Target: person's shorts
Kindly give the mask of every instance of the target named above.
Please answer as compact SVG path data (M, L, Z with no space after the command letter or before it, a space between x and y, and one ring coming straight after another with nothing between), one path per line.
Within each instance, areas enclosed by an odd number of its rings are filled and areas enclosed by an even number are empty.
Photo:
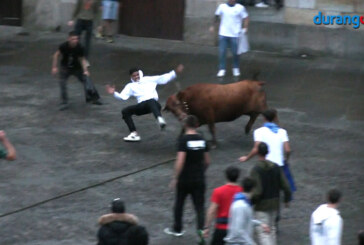
M102 4L103 8L102 19L105 20L117 20L118 18L119 2L115 1L105 0L103 0Z

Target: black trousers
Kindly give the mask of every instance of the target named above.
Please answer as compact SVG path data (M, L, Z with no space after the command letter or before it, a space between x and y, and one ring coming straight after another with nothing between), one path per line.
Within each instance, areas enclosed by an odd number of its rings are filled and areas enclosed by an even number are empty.
M75 30L74 30L81 38L82 31L84 31L86 32L85 36L84 41L85 54L84 54L86 58L88 58L90 50L91 42L93 27L93 22L94 21L90 20L77 19L75 26Z
M181 232L183 227L182 223L184 202L187 196L190 195L192 199L194 208L196 213L197 223L197 230L203 230L205 215L204 210L204 206L205 182L197 182L195 183L178 183L176 191L176 197L174 209L174 224L173 229L177 232Z
M68 78L73 75L74 76L83 84L86 101L87 102L93 101L97 101L100 97L90 78L84 75L82 69L71 69L63 67L60 70L60 81L61 101L63 103L68 103L67 82Z
M154 99L149 99L151 100L144 101L135 105L129 106L123 109L122 112L122 117L127 125L130 131L131 132L136 131L136 128L134 123L132 119L132 115L136 115L138 116L147 114L152 113L155 117L156 118L160 116L161 116L161 105Z
M215 229L211 243L211 245L224 245L225 243L223 239L225 238L227 234L227 230L225 229Z

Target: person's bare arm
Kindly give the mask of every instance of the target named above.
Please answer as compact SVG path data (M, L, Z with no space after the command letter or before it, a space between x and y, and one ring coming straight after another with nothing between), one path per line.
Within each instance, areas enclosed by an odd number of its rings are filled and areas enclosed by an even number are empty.
M257 141L254 144L254 145L252 149L249 154L241 157L238 159L242 162L244 162L248 160L252 157L255 156L258 152L258 147L260 143L261 142Z
M89 76L90 76L90 74L88 70L89 63L84 56L83 58L82 56L81 61L83 69L84 75Z
M205 152L204 154L204 158L205 170L208 168L211 162L211 159L208 152Z
M249 23L249 19L247 16L245 19L244 17L243 24L243 30L244 28L246 33L248 30Z
M220 17L217 15L215 15L213 23L210 27L209 30L210 32L214 32L217 28L219 25L220 21Z
M58 50L54 53L52 63L52 69L51 73L54 75L56 75L58 72L58 58L60 54L60 51Z
M287 162L291 153L291 150L290 145L288 141L286 141L286 143L285 141L283 145L284 149L284 160Z
M186 152L178 151L180 152L177 152L176 160L174 169L174 173L170 186L171 188L175 188L178 178L183 168L186 156Z
M218 204L213 202L212 201L208 209L205 223L204 230L204 236L206 239L209 235L210 225L211 227L212 222L216 216L216 215L218 208Z
M15 148L7 138L5 132L1 130L0 133L0 140L5 148L7 152L7 156L6 157L7 160L12 161L16 159L16 152Z
M177 74L181 74L182 73L184 69L184 65L183 64L179 64L175 69L175 73Z

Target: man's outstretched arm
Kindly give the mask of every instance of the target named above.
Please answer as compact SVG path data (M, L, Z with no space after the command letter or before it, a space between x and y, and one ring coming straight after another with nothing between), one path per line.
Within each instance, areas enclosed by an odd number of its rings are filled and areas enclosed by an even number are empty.
M7 152L6 159L10 161L12 161L16 159L16 152L15 148L7 138L5 132L1 130L0 133L0 140L5 148Z
M158 84L166 84L171 81L175 79L177 76L178 75L182 73L184 69L184 66L181 64L179 64L174 70L168 73L158 76L152 76L144 77L145 80L149 80Z

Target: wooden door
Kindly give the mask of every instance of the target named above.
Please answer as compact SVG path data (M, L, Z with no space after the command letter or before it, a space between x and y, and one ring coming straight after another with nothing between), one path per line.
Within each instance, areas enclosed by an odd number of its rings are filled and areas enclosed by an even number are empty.
M0 0L0 25L6 25L21 26L22 24L22 0Z
M122 0L122 7L120 11L119 22L119 32L123 34L134 36L159 38L166 39L183 40L184 20L184 0Z

